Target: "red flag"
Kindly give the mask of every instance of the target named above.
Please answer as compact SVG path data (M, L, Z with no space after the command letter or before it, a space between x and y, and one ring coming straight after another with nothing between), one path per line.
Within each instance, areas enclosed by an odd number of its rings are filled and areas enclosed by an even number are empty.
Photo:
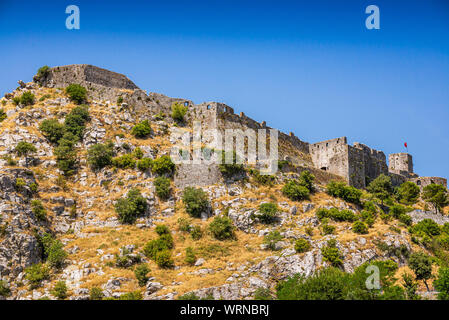
M404 145L407 149L408 147L407 142L405 142Z

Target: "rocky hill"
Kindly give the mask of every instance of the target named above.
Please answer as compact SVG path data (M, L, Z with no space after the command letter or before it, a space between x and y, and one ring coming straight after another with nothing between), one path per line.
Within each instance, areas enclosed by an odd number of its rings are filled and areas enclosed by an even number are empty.
M206 127L221 128L227 125L235 127L237 122L228 106L212 102L196 105L185 99L170 98L158 93L146 93L123 75L88 65L41 68L30 84L19 81L19 87L0 100L0 299L92 299L96 298L163 299L193 298L222 299L250 299L275 296L277 284L298 273L308 277L327 267L335 266L350 274L367 261L394 261L395 284L403 287L402 274L416 275L408 265L413 252L421 252L434 257L433 274L437 275L440 266L446 266L449 246L448 207L435 214L432 200L403 187L394 189L390 182L360 190L345 184L345 176L316 168L307 145L292 134L279 136L280 170L274 175L260 175L253 165L176 165L169 159L170 151L177 142L170 133L172 129L191 132L194 119ZM267 127L241 115L238 121L248 126ZM422 281L418 281L418 293L427 291ZM231 118L221 117L217 110L221 110ZM447 198L447 189L443 186L443 196ZM386 175L379 175L380 179L391 179ZM431 298L435 294L421 293Z

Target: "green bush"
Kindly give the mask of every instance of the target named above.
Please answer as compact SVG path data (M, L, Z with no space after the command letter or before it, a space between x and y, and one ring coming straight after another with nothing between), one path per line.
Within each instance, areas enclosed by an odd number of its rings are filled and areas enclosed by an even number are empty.
M42 221L45 221L46 219L46 211L41 201L39 200L32 200L31 202L31 206L33 214L37 217L36 218Z
M410 231L415 234L423 233L431 237L436 236L441 234L441 230L439 225L431 219L423 219L412 227Z
M324 220L322 219L326 218L339 222L345 221L352 222L356 220L357 220L357 218L355 214L350 210L339 210L336 208L327 209L325 208L320 208L316 211L316 215L319 220Z
M7 115L5 111L3 110L5 109L0 109L0 123L6 119L7 117Z
M399 216L398 220L408 226L412 225L412 219L409 215L404 213Z
M149 258L153 260L155 260L158 252L165 250L169 250L172 246L168 243L162 239L162 241L159 237L159 239L155 239L148 242L145 246L143 250L145 255Z
M139 286L145 286L149 279L148 274L150 271L150 270L146 264L141 264L137 266L134 271L135 276L138 281Z
M158 177L154 180L155 190L158 197L163 200L167 200L169 197L171 193L171 186L170 181L168 178L161 176L162 177Z
M194 252L193 248L189 247L186 248L186 253L185 262L190 265L194 265L196 261L196 256Z
M177 121L182 122L184 121L184 117L187 112L188 108L180 103L178 102L174 102L171 107L172 113L172 118Z
M135 292L129 292L121 295L118 300L142 300L143 298L142 294L138 291L133 291Z
M133 187L128 193L126 197L119 199L115 205L115 210L118 215L119 221L123 223L127 223L131 224L134 223L138 216L142 216L145 212L147 208L147 203L145 198L141 194L139 190Z
M65 282L63 281L58 281L55 285L53 289L51 290L51 294L57 298L61 300L65 299L67 296L67 287Z
M300 201L305 200L309 198L310 191L305 186L301 185L298 181L294 180L290 180L284 185L282 189L282 193L291 200L294 201Z
M364 222L360 221L355 221L352 226L352 230L356 233L361 234L367 234L368 232L368 228Z
M104 296L104 295L101 289L97 287L92 287L89 292L89 299L92 300L102 300Z
M275 176L273 175L264 175L260 174L260 171L256 169L250 169L250 173L253 177L256 182L260 184L268 186L272 186L274 184L275 180Z
M16 146L14 150L17 155L20 156L26 156L29 154L35 153L37 151L36 147L32 144L27 142L21 141Z
M364 222L371 228L374 223L376 218L375 214L370 211L366 210L362 210L360 214L361 220Z
M259 212L262 214L258 216L258 217L261 222L266 224L270 224L271 223L275 220L277 212L279 211L279 209L276 204L277 203L264 203L259 205Z
M138 138L144 138L151 134L152 131L150 123L148 120L144 120L133 127L131 131L132 135L133 135Z
M46 265L41 263L37 263L25 269L25 276L28 281L29 281L30 285L30 289L34 289L40 286L42 281L45 280L49 279L50 274L49 269Z
M180 300L200 300L199 295L198 297L195 293L191 292L192 293L187 293L178 297L177 299Z
M191 227L189 232L193 240L196 240L194 241L201 239L202 235L203 234L200 226L196 225L195 225Z
M438 277L434 280L433 285L435 289L439 292L438 295L438 299L441 300L449 300L449 268L445 267L441 267L438 271Z
M22 178L17 178L15 184L15 186L16 190L20 191L24 190L24 189L26 185L26 183L24 179Z
M276 243L282 240L283 240L283 238L279 231L275 230L264 236L263 243L264 244L271 250L276 250Z
M371 193L382 202L389 198L392 194L393 193L393 189L390 177L384 174L382 174L368 184L367 190Z
M295 245L295 251L299 253L303 253L309 251L311 247L310 242L307 240L303 238L299 238L301 239L296 240Z
M91 167L95 170L101 169L111 164L112 162L112 158L114 155L114 146L112 142L109 142L104 144L99 143L92 146L88 149L88 158L87 160Z
M166 225L157 225L155 229L156 233L160 236L161 236L165 234L170 234L170 231L168 226Z
M209 201L206 192L199 188L198 189L191 187L186 187L184 190L182 199L187 213L194 217L200 217L202 212L206 211L209 207Z
M20 104L25 105L23 106L33 105L35 101L35 96L29 91L27 91L23 93L20 98Z
M46 250L47 260L50 266L56 268L61 268L67 256L67 254L63 248L64 246L61 241L57 240L54 240L51 244Z
M339 182L333 181L327 185L327 193L332 196L340 198L348 202L356 204L360 204L360 199L362 195L362 192L354 187L350 186L343 182Z
M406 208L400 205L394 205L390 207L390 213L394 218L398 219L401 215L406 213L407 212Z
M154 160L152 166L152 171L160 175L166 174L171 175L173 174L175 167L175 165L171 159L169 155L164 155Z
M132 153L133 155L136 159L140 159L142 158L144 154L141 148L140 147L136 147L133 151Z
M400 186L397 191L399 201L402 203L411 205L416 203L417 202L420 195L420 190L418 186L414 183L410 181L407 181L400 185Z
M123 97L119 96L116 101L117 106L118 105L121 105L122 104L124 100Z
M70 85L66 87L65 91L68 96L69 96L70 100L77 104L81 104L87 101L87 89L82 86L78 84L70 84Z
M314 192L313 181L314 183L315 178L316 177L307 170L300 172L300 176L298 180L298 184L307 188L311 193Z
M430 290L426 281L432 277L432 258L424 253L422 252L415 252L410 255L408 266L412 269L415 274L417 280L423 280L424 283L428 291Z
M336 229L336 227L328 224L327 223L323 223L325 224L321 224L323 225L321 226L323 235L325 235L334 234Z
M153 160L150 158L145 157L137 161L137 167L140 171L144 172L151 168L153 164Z
M423 192L422 196L423 200L431 204L432 204L435 209L435 212L438 213L443 208L449 204L449 198L447 190L445 186L437 184L431 184L423 188Z
M172 258L171 257L171 252L168 250L164 250L157 252L155 259L156 264L161 268L171 268L174 266L174 262Z
M42 84L42 81L49 75L50 71L50 67L49 67L46 65L38 69L37 73L33 78L34 81L38 83Z
M87 104L74 107L71 111L66 117L64 121L65 131L70 132L80 140L82 140L85 127L86 124L90 119L89 113Z
M254 300L273 300L273 297L269 289L267 288L260 287L256 289L254 293Z
M2 280L0 280L0 296L4 297L8 297L9 296L11 292L9 287L6 281Z
M43 135L52 143L56 143L63 137L65 130L64 124L59 123L58 120L54 119L47 119L45 120L44 120L40 123L39 128Z
M333 267L337 267L341 266L343 262L342 259L343 258L337 246L336 245L336 239L332 239L328 241L326 246L320 249L323 256L324 261L326 261L330 263Z
M213 221L209 224L209 230L215 239L219 240L223 240L232 239L235 237L234 234L234 227L230 218L226 217L224 217L216 216Z
M114 167L125 169L134 169L136 165L136 161L132 155L130 154L125 154L123 155L118 157L112 158L112 163Z

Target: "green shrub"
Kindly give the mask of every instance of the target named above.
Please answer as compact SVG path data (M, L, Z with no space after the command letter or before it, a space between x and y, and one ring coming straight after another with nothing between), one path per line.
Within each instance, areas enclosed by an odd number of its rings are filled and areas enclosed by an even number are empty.
M361 218L361 220L367 224L370 228L374 223L376 218L375 214L370 211L366 210L362 210L360 214Z
M63 248L64 246L61 241L57 240L54 240L51 244L46 251L47 259L47 260L51 267L57 268L61 268L67 256L67 254Z
M168 155L164 155L154 160L152 166L152 171L160 175L166 174L171 175L173 174L175 167L175 165L171 159Z
M250 173L253 177L256 182L263 185L270 186L275 182L275 176L273 175L265 175L260 174L260 171L256 169L250 169Z
M263 243L264 244L271 250L276 250L276 243L282 240L283 240L283 238L279 231L275 230L264 236Z
M243 174L245 171L243 164L239 163L239 159L236 153L237 152L226 152L222 151L221 153L221 157L219 167L219 169L223 176L230 178L236 175ZM233 161L228 160L227 158L233 159L231 160ZM227 163L230 162L232 163Z
M424 283L428 291L430 290L426 281L432 277L432 261L431 257L422 252L415 252L410 255L409 262L409 266L415 274L417 280L423 280Z
M313 181L314 183L315 178L316 177L307 170L300 172L300 176L298 180L298 184L307 188L311 193L314 192Z
M284 185L282 189L282 193L291 200L294 201L300 201L305 200L309 198L310 191L305 186L301 185L298 181L294 180L290 180Z
M368 233L368 228L364 222L360 221L355 221L352 226L352 230L356 233L360 234L364 234Z
M24 179L22 178L17 178L15 184L15 186L16 190L20 191L24 190L24 189L26 185L26 183Z
M42 81L48 76L50 72L50 68L46 65L38 69L37 73L33 78L34 81L38 83L42 84Z
M133 127L131 131L132 135L133 135L138 138L144 138L151 134L152 131L150 123L148 120L144 120Z
M443 208L449 204L449 198L448 194L447 189L445 186L433 183L423 188L423 192L422 196L423 200L431 204L435 208L435 212L438 213Z
M279 283L276 288L276 295L279 300L342 300L347 299L348 291L348 285L350 281L350 275L336 268L326 268L317 271L312 276L308 277L298 274L291 277L286 280Z
M140 171L144 172L151 168L153 163L153 160L150 158L145 157L137 161L137 167Z
M71 111L66 117L64 121L65 131L70 132L80 140L83 138L84 128L85 130L85 125L90 119L89 113L87 104L74 107Z
M343 258L336 244L336 239L332 239L328 241L326 246L320 249L323 256L324 261L326 261L330 263L333 267L337 267L341 266L343 262L342 259Z
M412 225L412 219L409 215L404 213L399 216L398 220L408 226Z
M142 158L144 154L141 148L140 147L136 147L133 151L132 153L133 155L136 159L140 159Z
M123 97L119 96L117 99L116 103L117 105L121 105L122 104L124 100Z
M37 193L38 191L38 184L36 183L31 183L29 186L30 190L34 193Z
M144 197L143 197L138 189L132 188L128 193L126 197L119 199L115 205L115 210L118 215L119 221L123 223L127 223L131 224L134 223L138 216L142 216L145 212L147 208L147 203Z
M104 296L104 295L101 289L97 287L92 287L89 292L89 299L92 300L102 300Z
M136 161L132 155L130 154L125 154L123 155L118 157L112 158L112 163L114 167L125 169L134 169L136 165Z
M445 267L441 267L438 271L438 277L434 280L433 285L435 289L439 292L438 295L438 299L441 300L449 300L449 268Z
M423 233L426 234L431 237L441 234L441 230L439 225L431 219L423 219L423 220L419 222L412 227L411 228L411 232L415 234Z
M112 158L114 155L114 146L112 142L110 142L103 144L99 143L92 146L88 149L88 157L87 161L94 170L101 169L111 164L112 162Z
M360 204L360 199L362 195L362 192L354 187L350 186L343 182L331 181L327 186L327 193L332 196L340 198L348 202L356 204Z
M170 181L168 178L161 176L162 177L158 177L154 180L155 190L158 197L163 200L167 200L169 197L171 193L171 186Z
M39 129L46 138L52 143L56 143L63 137L65 130L64 124L59 123L58 120L54 119L46 119L41 122L39 126Z
M324 220L322 219L326 218L339 222L345 221L352 222L356 220L357 220L357 218L355 214L350 210L339 210L336 208L327 209L325 208L320 208L316 211L316 215L319 220Z
M51 291L51 294L57 298L61 300L65 299L67 296L67 287L65 282L63 281L58 281L55 285Z
M32 212L39 220L44 221L46 220L46 211L41 201L39 200L32 200L31 203Z
M303 238L299 238L301 239L296 240L295 245L295 251L299 253L303 253L309 251L311 247L310 242L307 240Z
M401 184L397 191L399 201L405 204L407 204L411 205L416 203L420 195L420 190L418 186L414 183L410 181L408 181Z
M158 252L165 250L169 250L172 246L170 244L163 240L159 238L160 239L155 239L148 242L145 246L143 250L145 255L149 258L153 260L155 260Z
M138 281L139 286L145 286L149 279L148 274L150 271L150 270L146 264L141 264L137 266L134 271L135 276Z
M133 291L135 292L129 292L121 295L118 300L142 300L143 298L142 294L138 291Z
M186 187L184 190L182 199L187 213L194 217L200 217L202 212L206 211L209 207L209 201L206 193L202 189L198 188L198 189L191 187Z
M209 230L215 239L219 240L223 240L230 239L234 238L234 227L230 218L226 217L224 217L216 216L213 221L209 224Z
M174 266L174 262L172 258L171 257L171 252L168 250L164 250L157 252L155 259L156 264L161 268L171 268Z
M172 118L177 121L182 122L184 121L184 117L187 112L188 108L180 103L178 102L174 102L171 107L172 113Z
M254 293L254 300L273 300L272 294L268 288L264 288L260 287L261 288L257 288Z
M49 269L46 265L41 263L37 263L25 269L25 276L28 281L29 281L30 285L30 289L34 289L40 286L42 281L45 280L49 279L50 274Z
M186 253L185 262L190 265L194 265L196 261L196 256L194 252L193 248L189 247L186 248Z
M33 105L35 101L35 96L29 91L27 91L23 93L20 98L20 104L25 105L23 106Z
M327 223L323 223L325 224L321 224L323 225L321 226L323 235L325 235L334 234L336 229L336 227L328 224Z
M200 299L195 293L191 292L192 293L187 293L178 297L177 299L180 300L200 300Z
M406 213L406 208L400 205L394 205L390 207L390 213L394 218L398 219L401 215Z
M68 96L69 96L70 100L77 104L81 104L87 101L87 89L82 86L78 84L70 84L70 85L66 87L65 91Z
M384 174L382 174L368 184L367 190L371 193L383 203L383 201L387 199L392 195L393 191L393 189L390 177Z
M21 141L16 146L14 150L17 155L20 156L26 156L29 154L35 153L37 151L36 147L32 144L27 142Z
M259 205L259 212L262 214L258 216L258 217L261 222L266 224L270 224L271 223L275 220L277 212L279 211L279 209L276 204L277 203L264 203Z
M5 111L3 110L5 109L0 109L0 123L6 119L7 117L7 115Z
M166 225L157 225L155 229L156 233L160 236L161 236L165 234L170 234L170 231L168 226Z
M191 227L189 232L193 240L198 240L202 238L202 235L203 233L200 226L196 225L195 225Z
M9 296L11 292L9 287L6 281L2 280L0 280L0 296L4 297L8 297Z

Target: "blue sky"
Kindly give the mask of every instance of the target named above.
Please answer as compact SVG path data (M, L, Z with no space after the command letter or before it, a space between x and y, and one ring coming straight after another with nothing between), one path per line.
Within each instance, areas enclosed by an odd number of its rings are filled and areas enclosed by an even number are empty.
M33 75L42 64L52 66L79 63L92 64L125 74L144 90L190 99L197 103L208 101L223 102L259 121L266 120L268 125L286 132L292 131L304 141L315 142L347 135L350 142L360 142L387 153L404 152L403 142L408 142L410 152L414 156L415 172L423 176L449 176L449 12L449 2L444 0L410 1L401 0L281 1L214 1L114 1L16 1L0 0L0 95L13 90L17 85L17 80L31 81ZM71 4L79 5L81 13L81 30L65 29L65 7ZM365 7L375 3L380 9L380 30L366 30L365 25Z

